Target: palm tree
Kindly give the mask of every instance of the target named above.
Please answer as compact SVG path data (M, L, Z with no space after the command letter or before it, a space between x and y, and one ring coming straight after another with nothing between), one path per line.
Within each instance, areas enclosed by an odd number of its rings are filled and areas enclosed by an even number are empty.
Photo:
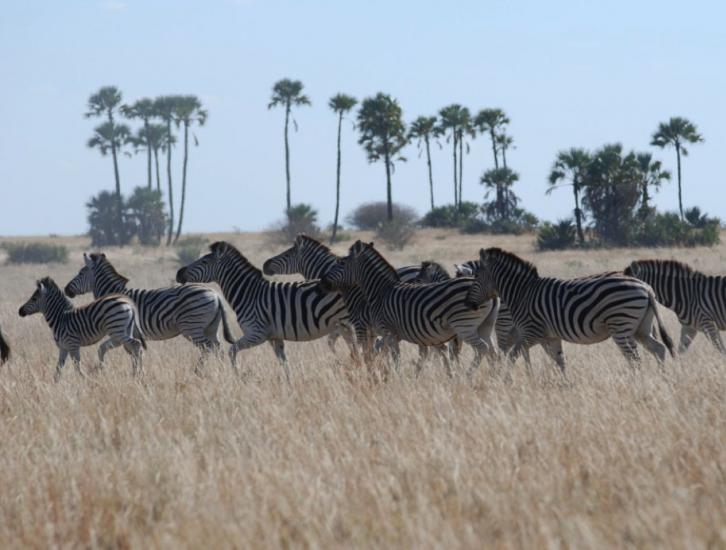
M463 164L460 157L457 164L457 157L463 156L463 136L466 134L470 135L472 131L470 120L470 114L468 109L458 104L453 104L443 108L439 112L440 122L439 120L438 130L443 136L448 132L447 142L451 142L453 151L454 187L454 203L457 210L461 201L460 193L461 187L461 175Z
M189 129L191 125L195 123L202 127L205 123L209 113L203 108L199 99L195 95L180 96L177 101L174 113L174 117L177 127L183 124L184 130L184 153L182 175L182 190L178 224L174 242L176 243L180 236L183 222L186 194L187 171L188 161ZM194 135L195 145L198 145L198 140Z
M504 111L498 108L492 108L479 111L474 120L474 125L480 133L488 133L490 137L495 168L499 168L497 145L497 136L500 130L510 122Z
M169 223L167 235L167 247L171 242L174 226L174 214L173 191L171 167L171 149L174 142L174 137L172 133L172 123L175 119L176 107L179 100L179 96L160 96L154 100L154 108L156 112L156 116L162 120L166 129L165 147L166 151L168 192L169 214Z
M124 130L119 134L115 130L115 115L121 105L122 97L121 91L116 86L106 86L99 89L99 91L91 95L88 100L88 110L85 114L85 118L106 116L107 121L106 125L101 125L95 129L95 134L88 143L89 147L99 147L103 155L106 155L110 150L113 162L116 193L118 205L119 227L122 223L121 214L121 205L122 201L118 160L118 151L117 147L121 142ZM105 141L109 148L101 148L100 144ZM126 133L128 138L128 127L126 127ZM90 145L93 140L95 145Z
M351 96L338 93L329 100L328 106L338 115L337 140L337 154L336 177L336 202L333 226L330 242L332 245L335 241L338 227L340 200L340 185L341 163L341 138L342 122L344 117L357 103L357 99Z
M135 136L131 140L136 153L140 151L151 151L154 161L156 185L157 191L161 193L159 157L159 151L165 149L167 140L168 139L166 126L159 124L150 124L148 129L143 128L139 128ZM176 140L172 135L172 145Z
M459 172L458 179L459 189L458 196L460 207L463 200L463 161L465 140L467 136L473 138L476 134L475 128L468 108L465 107L460 110L460 120L457 131L458 132L457 139L459 147ZM466 142L466 152L469 153L469 144Z
M549 176L549 182L550 186L545 193L549 195L553 190L562 185L572 185L575 204L574 210L578 239L580 245L584 245L583 214L580 204L580 196L586 177L586 172L591 159L590 155L586 150L579 148L572 148L566 151L560 151L557 156L554 164ZM560 182L566 178L569 178L569 184L561 184Z
M662 169L662 163L658 160L653 160L651 153L640 153L636 155L637 168L640 176L640 185L642 189L642 194L640 210L642 218L646 218L650 210L650 196L648 190L649 187L658 189L663 182L671 180L671 173Z
M667 123L660 123L658 128L652 137L651 145L656 146L662 149L668 146L672 146L675 148L677 157L677 168L678 190L679 210L682 221L684 218L682 198L681 169L681 155L688 156L688 151L683 144L703 142L703 137L698 133L696 125L682 117L672 117Z
M481 176L480 183L491 189L495 189L497 198L496 203L496 214L498 219L503 220L508 219L511 212L516 206L517 199L511 191L511 186L519 180L519 175L515 172L508 168L501 167L488 170Z
M474 127L481 133L488 133L490 137L495 169L499 168L497 137L500 131L510 122L504 111L498 108L490 108L479 111L474 120ZM504 200L503 195L504 191L501 187L496 190L496 200L497 204L502 204Z
M420 151L423 145L426 156L427 162L430 193L430 206L432 210L435 208L431 158L430 149L430 145L431 139L436 139L441 133L437 123L437 116L428 117L424 116L420 116L411 123L409 130L409 140L417 140L417 146Z
M386 172L387 190L387 218L389 222L393 220L391 169L395 160L406 160L398 153L407 143L405 128L402 118L402 110L397 101L390 96L379 92L376 96L365 99L362 103L357 118L360 135L359 142L366 151L370 163L383 159Z
M143 128L138 133L145 133L146 141L150 142L149 135L151 124L151 120L156 114L153 100L148 98L143 98L130 105L123 105L121 108L121 113L128 118L142 120L143 124ZM150 190L152 187L152 149L147 147L147 185Z
M302 82L298 80L282 79L274 84L271 100L268 105L268 109L279 106L283 106L285 110L284 141L285 147L286 189L286 202L287 210L291 209L291 201L290 168L289 163L290 157L288 135L289 121L290 119L292 106L297 106L310 105L311 103L308 97L302 93L303 87ZM293 123L297 131L297 124L293 117Z
M504 132L496 135L496 141L497 149L501 152L502 160L502 164L504 168L507 168L506 151L511 147L513 147L513 138Z

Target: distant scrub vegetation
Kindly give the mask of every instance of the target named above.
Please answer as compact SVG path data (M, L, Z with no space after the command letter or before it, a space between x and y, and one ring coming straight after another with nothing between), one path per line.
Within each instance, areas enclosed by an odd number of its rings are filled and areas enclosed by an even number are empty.
M8 263L15 264L27 264L66 263L68 258L68 251L65 246L46 243L4 243L0 246L6 251L8 258Z

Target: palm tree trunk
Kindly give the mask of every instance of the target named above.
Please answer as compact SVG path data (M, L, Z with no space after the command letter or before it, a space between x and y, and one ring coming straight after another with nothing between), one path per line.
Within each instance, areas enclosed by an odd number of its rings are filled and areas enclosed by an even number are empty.
M457 209L460 209L462 201L463 193L462 194L463 188L463 135L459 135L459 171L458 182L459 186L458 199L458 204Z
M152 149L150 143L150 128L149 119L145 117L144 122L144 126L146 135L147 143L147 181L148 189L151 190L152 188Z
M337 145L337 155L336 178L336 202L333 226L330 242L332 244L334 243L336 238L338 225L340 200L340 185L341 163L341 134L343 111L340 111L338 124Z
M490 135L492 146L492 150L494 159L495 169L499 169L498 159L498 155L496 145L496 136L493 128L490 131Z
M158 154L158 148L154 148L153 152L154 158L156 176L157 190L161 194L160 175L159 163Z
M427 134L425 137L426 154L427 158L428 172L430 191L430 201L432 210L435 208L434 201L433 178L432 177L432 165L430 153L430 147L429 138Z
M681 169L681 160L680 145L677 141L675 145L677 156L677 167L678 189L678 193L679 209L681 221L685 220L684 219L684 215L682 199Z
M176 234L174 240L175 244L178 240L181 233L185 206L186 188L188 157L188 137L189 121L184 121L184 154L183 163L182 186L181 202L180 207L178 224Z
M286 109L284 132L285 158L286 180L286 207L288 212L291 208L291 192L290 171L289 162L290 158L289 147L288 134L290 111L290 105L288 102Z
M502 148L502 156L503 166L506 170L507 167L506 154L506 148L504 145Z
M385 136L384 141L384 159L386 172L387 186L387 218L389 222L393 221L392 193L391 176L391 167L389 149L388 136Z
M454 179L454 205L455 209L458 209L458 188L457 177L458 173L457 166L457 140L455 130L453 136L453 157Z
M576 183L573 187L575 203L575 213L576 225L579 243L581 246L584 245L584 235L582 225L582 213L579 204L579 188Z
M173 192L171 165L171 149L172 145L171 118L167 119L167 144L166 148L167 158L167 171L168 191L169 211L170 213L168 231L166 244L168 247L171 243L174 225L174 215Z

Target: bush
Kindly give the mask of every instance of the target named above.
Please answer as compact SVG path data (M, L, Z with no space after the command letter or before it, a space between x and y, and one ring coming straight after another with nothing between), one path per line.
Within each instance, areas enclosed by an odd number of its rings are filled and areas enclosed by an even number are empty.
M118 212L119 204L116 194L108 191L101 191L98 195L93 197L86 205L88 212L89 234L92 246L101 247L115 245L122 246L129 243L133 234L133 227L129 222L125 207L125 202L121 199L121 223Z
M189 236L177 242L177 261L184 266L189 264L198 259L209 242L207 239L201 236Z
M390 222L385 222L379 225L376 234L376 239L380 240L390 249L394 249L401 250L408 244L415 231L415 226L411 223L401 218L395 218Z
M576 243L576 228L572 219L561 220L554 224L547 222L543 223L537 235L537 248L540 250L561 250L575 247Z
M482 215L466 220L462 225L462 232L470 234L482 233L501 234L512 234L516 235L535 232L539 224L538 218L533 214L521 208L514 207L509 218L499 218L493 203L486 203L482 208Z
M127 215L133 232L138 238L141 245L159 245L164 234L167 223L167 218L164 211L165 207L162 197L161 192L144 187L137 187L126 203Z
M321 230L317 223L318 212L309 204L301 203L291 207L286 213L286 219L275 224L269 232L270 240L273 244L288 244L294 241L298 234L302 233L315 238L321 239Z
M387 222L387 203L383 201L365 203L357 207L346 219L347 223L360 230L375 230L382 224ZM416 221L418 217L414 209L408 206L392 203L394 221L399 221L407 225L413 225Z
M684 246L688 247L699 246L712 246L720 242L720 221L716 218L710 218L705 215L701 215L699 209L692 209L686 217L690 221L681 221L679 215L675 213L661 213L657 214L647 221L641 229L637 238L637 244L645 246Z
M3 243L2 248L5 249L8 255L8 263L18 264L27 263L39 264L52 263L67 263L68 252L66 246L43 243Z
M453 204L449 204L434 208L430 211L420 220L420 224L425 227L440 228L451 228L460 227L476 217L480 210L479 205L473 202L462 202L458 210Z

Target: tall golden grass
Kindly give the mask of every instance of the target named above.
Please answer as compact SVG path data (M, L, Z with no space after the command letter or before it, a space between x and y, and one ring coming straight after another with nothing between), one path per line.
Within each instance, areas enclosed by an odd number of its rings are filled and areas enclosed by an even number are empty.
M17 309L33 290L34 279L48 274L64 285L81 265L85 239L64 240L73 249L68 266L0 266L0 323L13 348L14 358L0 373L0 547L371 547L726 547L726 374L723 360L700 335L689 353L660 369L650 356L638 371L631 371L611 341L588 347L565 345L570 384L564 384L540 351L533 352L534 374L529 378L520 363L505 377L504 366L483 366L470 383L460 372L450 381L435 362L416 380L412 374L415 349L406 346L402 370L385 383L375 383L349 363L343 342L332 357L324 341L287 345L293 376L288 388L270 347L264 346L240 354L246 376L235 377L225 358L208 360L201 378L193 374L197 352L185 341L150 342L142 380L131 378L130 359L120 350L110 353L107 369L83 381L68 367L59 385L51 382L57 351L42 317L19 319ZM476 257L477 248L497 244L534 260L544 275L573 276L624 267L633 257L676 257L708 272L721 272L726 246L705 250L618 250L535 254L531 237L465 237L442 231L425 231L405 251L386 254L398 265L431 258L447 264ZM106 249L108 256L137 287L170 284L177 266L171 250ZM224 235L258 264L273 252L260 234ZM95 349L83 349L84 369L95 365ZM673 315L665 310L668 329L675 338L680 330Z

